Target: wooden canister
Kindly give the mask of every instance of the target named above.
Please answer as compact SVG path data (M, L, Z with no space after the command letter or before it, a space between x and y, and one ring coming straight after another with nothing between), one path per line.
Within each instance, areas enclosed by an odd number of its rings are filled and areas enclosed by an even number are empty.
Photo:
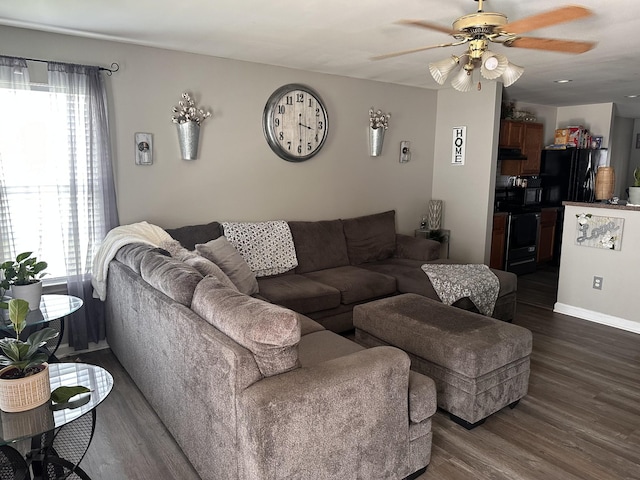
M608 166L606 167L599 167L596 174L595 187L595 200L610 200L613 196L615 181L615 176L613 167Z

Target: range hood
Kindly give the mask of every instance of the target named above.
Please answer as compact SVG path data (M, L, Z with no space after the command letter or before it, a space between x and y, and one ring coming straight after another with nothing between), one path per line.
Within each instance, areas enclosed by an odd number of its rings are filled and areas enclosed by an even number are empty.
M505 147L500 147L498 151L498 160L527 160L527 156L523 154L519 148Z

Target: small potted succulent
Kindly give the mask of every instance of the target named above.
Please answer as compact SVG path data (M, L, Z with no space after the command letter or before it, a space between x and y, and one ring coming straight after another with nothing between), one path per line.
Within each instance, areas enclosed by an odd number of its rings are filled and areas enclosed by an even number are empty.
M42 291L42 283L41 278L46 274L42 271L48 267L47 263L43 261L38 261L37 258L32 256L32 252L23 252L17 256L15 260L6 261L0 265L0 269L3 274L3 279L0 283L0 293L4 293L10 286L11 290L11 296L14 298L20 298L28 301L30 310L35 310L39 308Z
M633 173L634 183L633 185L629 187L629 203L635 205L640 205L640 167L635 169Z
M29 312L29 307L27 301L20 299L11 299L8 303L9 319L15 332L15 338L7 337L0 339L0 365L5 366L0 371L0 409L6 412L18 412L28 410L46 403L51 398L51 392L47 360L49 355L41 350L47 341L56 337L59 333L52 328L46 327L31 334L26 341L19 340L20 335L26 326L26 318Z

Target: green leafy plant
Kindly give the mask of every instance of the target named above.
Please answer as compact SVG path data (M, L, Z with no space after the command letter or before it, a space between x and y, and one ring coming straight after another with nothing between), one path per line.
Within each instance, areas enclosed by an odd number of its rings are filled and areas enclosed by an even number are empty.
M4 272L3 288L6 290L10 285L27 285L38 281L47 273L41 273L49 265L43 261L38 261L36 257L32 257L32 252L23 252L17 256L15 260L6 261L0 265L0 269Z
M59 333L52 328L46 327L31 334L25 342L19 339L20 334L26 326L26 318L29 312L29 306L27 301L20 299L12 299L8 302L9 318L16 333L16 338L8 337L0 339L0 350L3 352L0 355L0 365L5 366L11 366L15 367L10 377L2 377L5 378L22 378L37 373L42 369L38 368L47 361L48 357L47 353L39 351L40 347L44 346L48 340L55 338Z
M640 187L640 167L635 169L633 174L634 180L634 185L632 186L639 187Z

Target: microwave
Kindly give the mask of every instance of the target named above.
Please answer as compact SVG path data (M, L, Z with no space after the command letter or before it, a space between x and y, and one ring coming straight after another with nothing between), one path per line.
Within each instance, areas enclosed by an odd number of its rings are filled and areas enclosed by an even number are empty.
M522 200L521 205L539 205L542 201L543 189L539 187L525 187L519 189L523 191L521 195Z

